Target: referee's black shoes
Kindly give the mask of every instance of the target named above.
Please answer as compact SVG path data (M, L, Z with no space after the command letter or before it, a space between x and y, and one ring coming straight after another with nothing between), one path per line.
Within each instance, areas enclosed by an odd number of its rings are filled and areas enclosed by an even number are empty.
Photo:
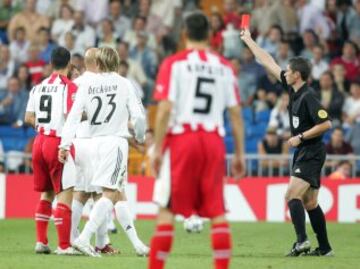
M302 256L316 256L333 257L334 255L334 251L332 249L328 250L321 250L319 247L314 250L310 252L302 254L304 255Z
M311 246L310 241L308 240L306 240L302 242L297 242L293 244L293 246L291 250L286 256L287 257L295 257L299 256L304 253L309 253Z

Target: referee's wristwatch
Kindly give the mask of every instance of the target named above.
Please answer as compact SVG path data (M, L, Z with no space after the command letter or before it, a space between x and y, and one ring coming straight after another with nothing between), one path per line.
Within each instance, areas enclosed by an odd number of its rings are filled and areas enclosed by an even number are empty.
M304 135L305 134L301 133L299 134L298 135L298 136L301 142L304 142Z

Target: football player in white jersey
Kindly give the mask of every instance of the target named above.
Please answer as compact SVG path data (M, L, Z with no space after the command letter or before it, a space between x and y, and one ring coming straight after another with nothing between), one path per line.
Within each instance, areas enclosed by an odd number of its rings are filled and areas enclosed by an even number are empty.
M75 185L72 206L72 218L71 241L72 242L77 238L79 234L78 230L84 206L90 197L93 197L96 201L100 196L101 188L91 185L93 175L92 158L94 153L89 145L91 142L91 138L89 130L89 122L85 120L77 125L76 134L76 138L73 142L76 151L75 160L77 180ZM97 73L96 60L95 62L97 48L90 48L85 52L84 61L86 71L80 76L73 81L77 86L81 85L84 81L95 79L92 77ZM108 254L116 254L120 252L113 248L110 243L107 230L107 224L105 221L96 232L96 251ZM77 71L76 69L67 75L72 80L71 76Z
M79 253L70 246L71 212L72 192L75 181L75 167L71 157L65 165L58 161L57 154L65 118L72 106L75 93L77 89L75 84L68 80L66 76L70 60L70 52L61 46L53 50L51 57L51 61L54 71L51 75L31 90L25 116L25 122L35 127L38 132L34 142L32 153L35 191L41 192L41 197L37 207L35 215L37 238L37 242L35 248L36 253L50 254L50 250L47 237L48 223L52 214L52 203L56 194L57 199L57 205L53 214L58 236L59 243L56 252L58 255L66 254L70 255Z
M102 188L102 196L95 204L90 214L89 219L80 235L73 243L75 247L85 254L96 257L101 256L90 246L90 240L92 236L106 219L107 215L113 210L114 204L118 201L119 191L123 189L127 174L128 144L128 117L134 128L134 137L139 144L144 142L146 123L143 105L136 95L132 85L127 79L123 78L116 73L119 65L119 58L116 51L111 48L106 47L98 49L96 61L100 73L95 74L96 78L80 85L73 108L65 124L59 152L59 160L65 162L68 157L70 146L75 135L76 127L80 122L82 113L86 112L90 125L91 145L94 149L94 155L92 159L93 167L95 167L92 184Z
M87 120L81 122L77 128L76 133L76 138L73 142L75 149L75 163L77 170L77 183L74 189L74 197L72 205L72 231L71 235L72 241L78 237L78 227L84 206L91 196L96 200L101 196L101 188L93 186L91 183L93 175L93 170L91 160L94 153L89 145L91 137L89 130L89 123ZM132 244L137 255L144 256L148 254L149 249L139 238L137 234L125 195L125 189L119 195L119 201L116 202L115 207L116 217ZM106 254L116 254L120 252L111 246L108 234L108 224L112 219L112 214L109 214L108 221L101 225L96 233L95 251ZM98 72L96 64L96 48L91 48L86 51L84 58L86 72L80 77L74 81L78 86L85 81L93 79L91 75ZM130 145L134 145L135 141L130 141Z

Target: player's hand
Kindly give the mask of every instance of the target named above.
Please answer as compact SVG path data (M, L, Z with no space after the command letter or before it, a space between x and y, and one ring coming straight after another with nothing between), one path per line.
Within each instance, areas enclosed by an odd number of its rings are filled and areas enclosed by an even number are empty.
M299 136L295 136L291 137L288 141L289 146L294 147L296 147L300 145L301 144L301 140Z
M143 154L145 154L146 150L145 151L145 147L144 145L137 142L135 138L131 137L133 138L130 138L128 139L129 145L136 149L138 151Z
M248 40L246 39L251 39L251 34L249 30L250 29L241 29L240 34L240 38L244 41Z
M246 174L246 165L244 156L240 155L234 155L233 159L232 160L231 172L233 177L236 179L238 179L243 178Z
M58 154L58 158L59 162L64 163L66 162L69 152L68 150L63 149L59 149Z
M155 150L150 159L151 165L151 167L152 173L154 177L158 177L160 169L162 162L162 154L161 150Z

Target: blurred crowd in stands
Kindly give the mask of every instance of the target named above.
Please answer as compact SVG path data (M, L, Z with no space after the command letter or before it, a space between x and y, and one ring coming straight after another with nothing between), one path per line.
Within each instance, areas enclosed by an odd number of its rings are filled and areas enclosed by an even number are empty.
M312 63L312 76L309 82L317 92L322 104L329 112L333 120L334 130L325 136L328 154L347 154L360 155L360 0L170 0L0 0L0 125L23 128L23 119L29 90L52 72L49 62L52 49L59 45L68 48L72 55L72 62L79 70L84 70L83 59L84 51L89 47L111 46L117 50L122 61L120 73L135 82L141 91L144 104L148 108L153 106L152 93L158 67L164 57L184 48L181 27L184 16L197 9L203 10L208 14L211 27L209 44L211 49L223 55L231 61L238 79L244 114L249 113L251 117L244 116L248 135L255 146L247 146L247 152L263 154L289 154L285 141L290 136L287 109L289 97L276 79L266 72L239 38L242 13L251 13L251 31L258 44L272 55L284 70L292 56L299 55L309 58ZM346 162L327 163L329 173L335 169L341 171L356 164L350 161ZM0 135L0 164L2 152L13 150L6 142L7 136L3 131ZM260 131L253 126L260 127L256 120L266 114ZM137 170L138 165L134 165L134 173L148 174L147 169ZM232 143L225 138L227 152L232 153ZM25 136L29 141L23 150L31 151L31 137ZM264 161L261 165L266 168L268 164ZM148 151L150 141L143 151ZM278 166L289 164L278 162ZM151 129L147 135L152 136Z

